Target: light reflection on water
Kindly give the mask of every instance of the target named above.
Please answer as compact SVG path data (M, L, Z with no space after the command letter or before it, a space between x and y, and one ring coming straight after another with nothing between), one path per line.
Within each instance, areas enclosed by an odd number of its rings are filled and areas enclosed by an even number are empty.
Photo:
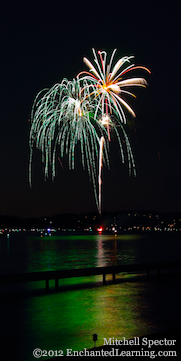
M97 332L98 338L97 346L102 345L104 338L114 337L119 339L123 337L130 338L136 336L142 336L169 327L176 325L179 321L181 314L177 312L180 308L179 283L180 279L176 281L170 280L166 280L150 282L135 282L131 283L127 282L113 285L92 287L64 291L56 293L31 295L27 297L16 297L12 300L3 300L1 306L4 312L1 318L1 326L3 330L1 337L2 344L5 339L8 340L9 345L13 345L14 360L22 360L30 361L34 359L32 355L33 349L38 348L49 350L63 349L65 353L67 348L75 350L80 350L93 347L92 335Z
M29 272L61 269L104 266L128 262L133 263L136 259L137 247L141 248L141 244L136 244L141 242L141 237L137 235L123 235L115 237L114 235L86 235L88 234L80 235L56 235L41 237L40 235L12 234L9 239L0 239L0 273Z
M179 279L164 279L147 282L142 279L129 282L131 276L127 276L127 282L120 283L113 285L102 286L102 277L94 277L65 280L59 280L59 293L54 292L54 281L50 281L50 294L44 294L45 282L35 282L31 284L0 288L1 292L1 340L2 344L8 341L9 345L14 345L13 354L13 359L30 361L35 360L32 354L34 348L40 348L48 350L55 350L71 348L75 350L80 350L93 347L92 335L97 332L98 336L97 345L103 345L103 338L115 337L115 338L140 336L169 327L180 322L180 298ZM39 237L10 237L8 247L5 239L0 241L0 266L1 272L27 272L41 270L50 270L62 268L105 266L109 264L143 262L151 260L179 259L181 246L179 239L174 240L154 238L145 238L138 235L109 236L101 235L63 236L61 238L56 236L43 238ZM62 289L65 285L70 287Z
M76 235L69 234L46 236L48 237L40 237L40 235L12 234L9 239L0 239L0 273L29 272L61 269L105 266L128 263L152 262L155 261L174 260L180 258L181 244L180 239L176 237L164 235L153 235L125 234L116 236L112 235L86 235Z

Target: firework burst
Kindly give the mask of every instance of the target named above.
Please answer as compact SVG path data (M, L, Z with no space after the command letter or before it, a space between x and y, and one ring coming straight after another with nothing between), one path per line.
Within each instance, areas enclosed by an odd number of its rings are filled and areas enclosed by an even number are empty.
M109 166L109 145L111 138L111 133L114 132L118 140L122 162L125 163L123 141L126 147L127 159L129 167L129 174L133 168L133 174L136 175L134 159L130 143L126 132L124 128L126 121L125 108L134 118L135 114L130 106L122 97L126 95L136 96L127 89L133 86L146 87L147 83L144 78L133 78L125 79L124 76L132 70L141 69L150 72L147 68L140 66L134 66L131 62L132 56L119 59L114 66L112 66L116 48L113 52L108 65L107 62L107 54L103 51L98 51L99 60L93 48L94 59L97 69L93 65L87 58L83 59L90 71L84 71L78 74L77 78L72 81L65 79L60 83L56 84L49 89L45 89L38 93L33 104L31 115L31 125L29 141L30 149L29 178L30 186L32 182L32 163L33 151L35 147L41 150L44 167L45 179L48 178L50 171L53 180L55 176L55 170L56 158L58 158L61 165L61 159L64 155L68 156L69 169L75 169L75 151L78 144L81 155L81 159L83 167L88 169L88 173L93 185L97 207L101 214L101 188L102 182L101 175L102 167L105 163ZM59 148L59 156L56 155Z
M137 69L141 69L151 73L146 67L140 66L136 66L130 63L134 56L125 56L118 60L114 66L112 66L116 48L112 54L109 62L107 65L107 53L104 51L98 51L99 59L94 49L93 49L94 60L96 67L84 56L83 61L88 67L90 71L82 71L77 76L78 82L87 82L86 86L89 90L89 97L93 97L93 101L95 101L95 106L94 117L97 118L101 108L101 117L99 121L101 128L107 128L106 138L102 134L100 138L99 157L99 211L101 214L101 187L102 183L101 174L103 162L103 150L109 148L105 139L111 140L110 130L113 129L116 134L118 140L121 153L121 157L123 164L125 161L122 142L120 134L120 128L126 146L128 165L129 163L129 174L131 173L131 169L133 169L133 174L136 175L134 158L129 140L123 125L126 121L125 109L135 118L135 113L131 107L123 98L123 96L128 95L135 97L137 96L128 90L129 87L136 86L147 87L147 82L144 78L132 77L128 79L125 79L125 74ZM112 114L114 117L114 122L111 118Z
M94 99L98 98L97 106L95 108L95 118L97 117L97 113L101 105L102 111L102 115L110 113L111 115L115 110L119 118L122 123L126 123L126 118L124 109L126 109L130 112L133 117L135 117L135 113L128 103L123 99L122 95L130 95L134 97L136 96L133 93L124 89L129 87L136 86L146 87L147 81L143 78L133 77L135 78L124 79L124 75L131 71L138 69L145 70L150 73L150 72L146 67L140 66L136 66L130 62L133 56L127 56L120 58L112 68L113 61L116 50L116 48L113 52L108 65L107 62L107 53L104 51L98 51L99 61L94 49L93 48L94 62L96 63L97 69L94 66L85 56L83 59L84 63L87 65L91 72L84 71L79 73L77 76L78 79L84 81L86 80L90 89L89 95L94 96ZM107 128L109 135L109 124ZM110 134L109 137L110 140Z

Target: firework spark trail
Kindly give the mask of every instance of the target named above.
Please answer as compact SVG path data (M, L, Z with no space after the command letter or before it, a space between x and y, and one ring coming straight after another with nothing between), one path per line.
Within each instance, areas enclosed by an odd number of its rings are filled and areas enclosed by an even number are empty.
M100 140L99 155L99 181L98 179L99 185L99 212L101 215L101 188L102 182L101 175L103 160L103 150L104 142L105 140L103 136L102 136Z
M109 154L108 156L109 150L109 135L114 131L117 138L120 151L121 159L121 160L124 165L125 161L125 156L123 146L123 142L125 143L127 158L129 174L130 175L133 173L134 176L136 176L136 170L134 158L130 142L125 130L122 124L117 125L114 118L114 121L111 120L110 116L105 115L100 119L99 124L101 124L101 130L102 134L100 138L99 153L99 174L98 178L99 192L99 212L101 215L101 211L102 205L101 207L102 189L102 180L101 175L103 164L103 162L108 164L107 165L109 166ZM110 130L109 134L108 134L107 130L108 124ZM121 132L117 130L118 126L121 130ZM106 158L105 160L104 152L105 152ZM104 136L103 133L103 128L104 130Z

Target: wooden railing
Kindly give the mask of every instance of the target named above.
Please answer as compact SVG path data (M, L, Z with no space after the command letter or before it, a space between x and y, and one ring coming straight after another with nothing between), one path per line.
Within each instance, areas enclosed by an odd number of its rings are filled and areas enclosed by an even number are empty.
M158 262L152 263L130 264L120 265L114 266L86 268L68 269L63 269L55 271L44 271L28 273L23 273L0 275L0 284L7 284L27 282L40 281L45 280L46 284L46 289L48 292L49 286L49 280L55 279L55 289L58 290L58 280L61 279L79 277L86 277L96 275L103 275L103 284L106 285L106 275L111 274L113 278L113 283L115 280L115 275L124 272L132 273L141 272L147 272L147 278L149 279L151 270L158 270L158 275L159 277L162 269L178 268L181 267L181 261L175 261L173 262Z

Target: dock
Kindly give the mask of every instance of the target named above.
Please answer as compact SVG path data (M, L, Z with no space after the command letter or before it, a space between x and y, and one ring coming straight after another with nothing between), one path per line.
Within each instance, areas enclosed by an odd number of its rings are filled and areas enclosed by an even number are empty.
M55 290L58 291L58 280L61 279L80 277L86 277L98 275L102 275L103 279L103 285L106 285L106 275L112 275L112 280L114 284L116 275L116 274L123 273L129 273L146 272L147 278L149 281L150 277L150 270L156 270L159 278L161 275L161 270L166 269L181 268L181 261L174 261L172 262L156 262L152 263L130 264L118 265L114 266L85 268L69 269L62 269L54 271L43 271L27 273L20 273L0 275L0 285L7 284L21 283L42 281L44 280L47 293L49 289L49 281L53 279L55 280Z

